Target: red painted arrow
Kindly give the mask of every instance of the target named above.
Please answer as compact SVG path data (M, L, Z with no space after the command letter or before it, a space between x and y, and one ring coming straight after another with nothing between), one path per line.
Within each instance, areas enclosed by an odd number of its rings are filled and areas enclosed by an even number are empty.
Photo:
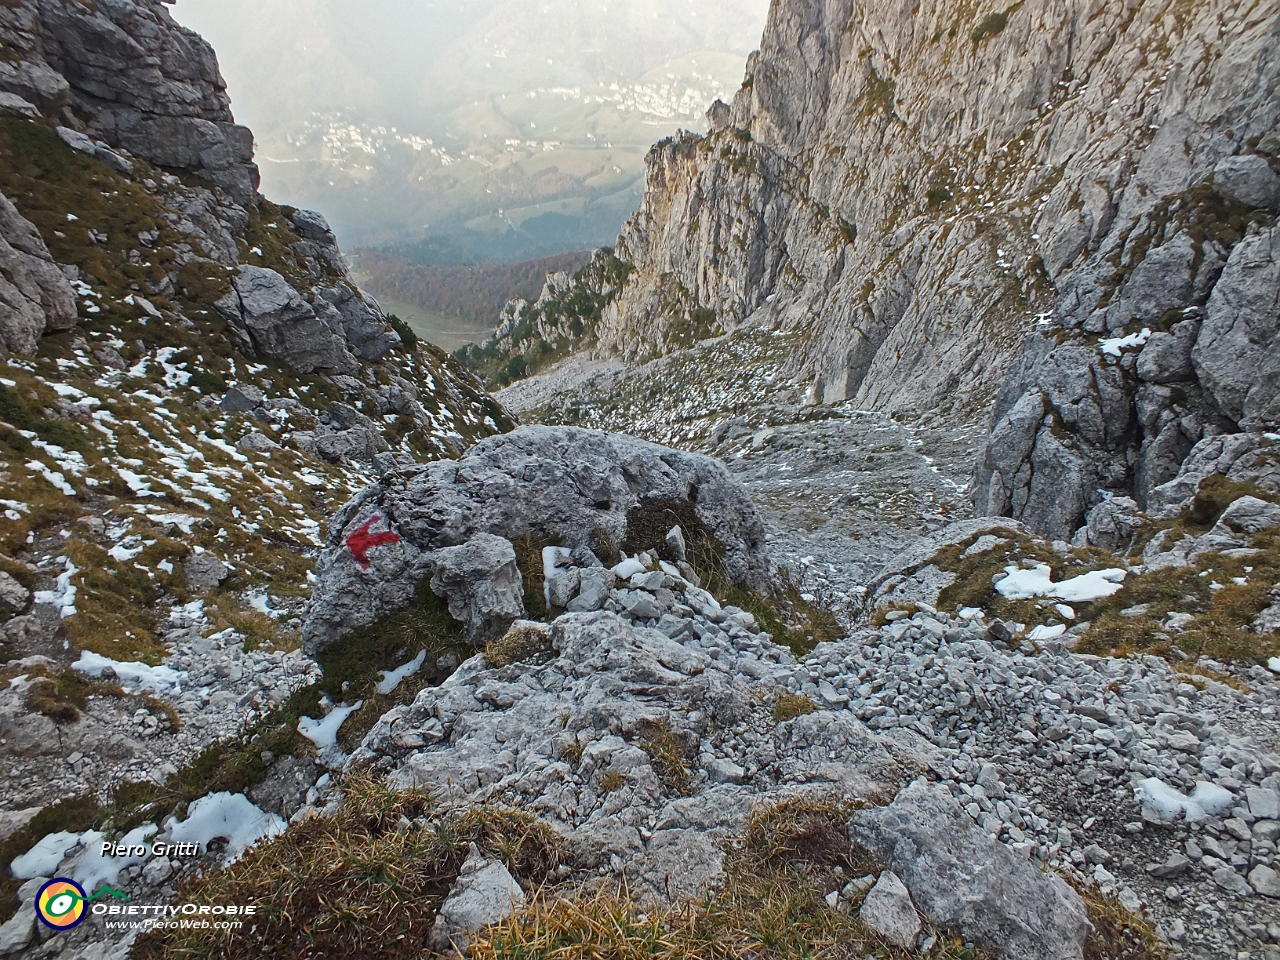
M383 518L379 515L375 515L347 537L345 544L364 571L371 567L367 552L372 548L396 543L401 541L401 537L393 531L370 533L371 527Z

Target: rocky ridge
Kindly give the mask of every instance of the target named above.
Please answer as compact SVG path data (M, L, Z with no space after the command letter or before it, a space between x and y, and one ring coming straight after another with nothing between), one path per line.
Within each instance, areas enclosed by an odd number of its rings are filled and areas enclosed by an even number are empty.
M1172 480L1196 444L1217 436L1274 430L1274 220L1280 202L1274 49L1279 20L1274 6L1226 2L1173 9L1166 4L1026 3L998 12L953 2L885 6L851 2L777 6L733 104L713 105L708 136L680 135L653 148L642 208L622 231L615 254L635 269L588 342L597 354L639 363L733 328L757 327L795 333L797 345L784 373L818 404L852 400L858 408L959 423L990 415L992 436L975 461L977 512L1013 517L1054 538L1069 539L1087 525L1087 513L1110 496L1131 496L1144 510L1157 487Z

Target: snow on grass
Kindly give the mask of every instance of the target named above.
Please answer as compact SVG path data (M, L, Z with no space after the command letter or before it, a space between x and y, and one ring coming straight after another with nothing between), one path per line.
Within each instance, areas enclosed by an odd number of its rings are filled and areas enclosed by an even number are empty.
M123 542L112 547L107 553L110 557L118 562L123 563L131 560L135 557L139 555L145 550L145 546L140 543L135 546L126 546Z
M68 558L63 557L64 571L58 577L56 587L51 590L35 592L35 603L52 605L58 608L61 619L65 619L76 614L76 603L77 587L70 581L79 571Z
M1118 338L1104 338L1099 340L1099 347L1102 353L1114 357L1120 357L1125 349L1140 348L1144 346L1152 335L1152 331L1148 328L1143 328L1141 332Z
M345 757L337 744L337 737L341 726L350 715L361 708L363 701L359 701L352 705L337 705L320 721L307 716L300 717L297 730L316 745L320 760L330 766L339 766Z
M226 838L226 863L232 863L260 840L276 836L284 832L287 824L280 816L267 813L254 804L245 795L220 792L204 796L190 805L187 818L181 821L171 819L166 829L174 842L198 842L204 850L214 838Z
M79 845L81 835L64 831L45 836L26 853L15 858L10 864L10 872L17 880L28 880L38 877L48 877L53 875L61 861Z
M411 661L391 671L380 671L380 679L376 686L377 693L384 695L388 695L394 691L402 681L408 677L416 675L425 661L427 651L423 650Z
M53 470L45 464L35 459L26 464L26 468L43 477L57 489L68 497L74 497L77 492L62 473Z
M1141 781L1135 786L1135 796L1138 801L1150 808L1163 820L1170 821L1183 814L1187 821L1196 821L1208 816L1217 816L1230 810L1235 801L1233 795L1223 787L1204 781L1198 782L1189 797L1157 778L1149 778Z
M1022 569L1014 565L1005 567L1007 576L995 584L995 589L1007 599L1014 600L1049 597L1071 603L1088 602L1113 595L1121 589L1127 572L1117 568L1092 571L1056 584L1052 582L1050 566L1040 564L1031 569Z
M144 862L147 854L118 857L102 855L102 844L106 836L103 832L89 831L80 836L82 851L69 866L68 875L83 887L91 896L102 883L116 885L121 872L129 867ZM117 842L127 847L145 849L146 841L159 830L153 823L134 828Z
M155 667L139 662L122 663L85 650L71 668L88 677L101 677L109 667L126 689L145 690L157 693L181 692L181 683L187 679L187 673L163 666Z

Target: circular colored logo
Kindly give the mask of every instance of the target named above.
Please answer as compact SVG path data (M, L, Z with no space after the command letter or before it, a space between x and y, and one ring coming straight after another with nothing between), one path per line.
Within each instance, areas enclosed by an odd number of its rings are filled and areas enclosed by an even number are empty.
M63 878L54 878L42 886L35 899L36 912L43 923L56 930L65 930L73 928L83 920L86 910L87 896L84 889L74 881Z

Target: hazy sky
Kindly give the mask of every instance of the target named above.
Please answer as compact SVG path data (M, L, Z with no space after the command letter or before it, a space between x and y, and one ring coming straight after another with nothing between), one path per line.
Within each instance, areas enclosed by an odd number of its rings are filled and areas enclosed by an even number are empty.
M279 201L319 209L355 244L383 245L416 241L425 230L444 230L472 251L491 242L472 235L485 217L502 217L518 233L526 221L549 213L575 221L532 243L505 244L501 259L607 242L638 199L646 147L680 128L697 129L715 96L731 97L742 80L746 56L760 41L769 0L403 0L177 0L173 16L209 39L217 52L237 120L255 130L265 195Z

